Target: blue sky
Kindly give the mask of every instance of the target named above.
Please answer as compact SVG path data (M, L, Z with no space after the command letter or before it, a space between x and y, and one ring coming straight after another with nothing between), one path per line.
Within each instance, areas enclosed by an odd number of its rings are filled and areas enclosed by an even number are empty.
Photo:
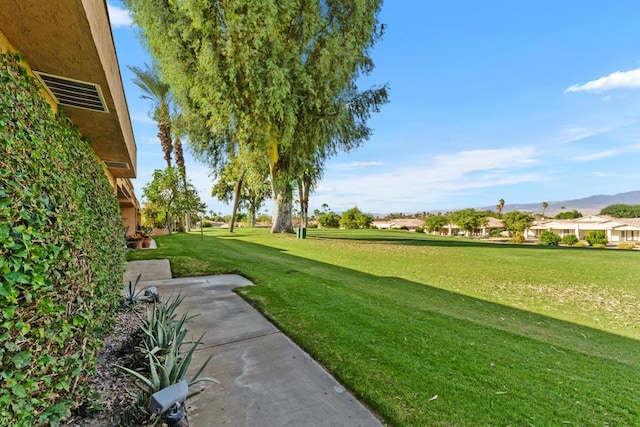
M640 2L633 0L602 1L598 0L526 1L491 0L487 1L386 0L379 20L386 25L385 35L372 52L376 68L372 74L361 80L362 87L387 83L390 87L390 102L369 122L375 134L357 150L334 157L327 164L325 174L310 202L311 211L326 202L336 212L356 206L369 213L415 212L495 205L501 197L508 204L562 200L640 190L640 24ZM108 0L114 37L138 150L138 178L133 181L139 198L154 169L165 167L154 121L148 118L149 106L142 98L126 66L151 63L118 0ZM187 158L187 172L209 209L227 214L231 208L210 197L212 182L207 167ZM261 211L273 212L270 201Z

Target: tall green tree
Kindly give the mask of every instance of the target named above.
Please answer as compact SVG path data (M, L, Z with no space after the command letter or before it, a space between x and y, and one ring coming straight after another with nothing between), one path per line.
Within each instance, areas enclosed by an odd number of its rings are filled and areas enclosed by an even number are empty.
M620 204L613 204L604 208L600 211L600 215L607 215L618 218L636 218L640 217L640 205Z
M232 203L232 218L236 217L238 209L242 207L248 209L251 221L251 227L255 226L256 216L258 210L270 195L271 191L267 178L266 164L262 158L255 153L248 153L243 156L239 155L229 158L229 162L225 166L218 174L218 178L212 190L212 195L226 203ZM233 221L228 230L233 233L234 225Z
M373 217L369 214L363 213L358 207L354 207L342 213L340 224L341 227L347 229L359 229L368 228L373 220Z
M549 205L548 204L546 201L543 201L542 204L542 216L543 220L545 216L545 212Z
M218 174L218 178L212 189L212 196L225 203L232 203L232 211L231 216L232 220L229 225L229 232L233 233L235 226L235 219L237 214L241 199L242 188L244 184L244 171L239 161L233 161L237 158L232 157L230 161L222 168Z
M502 220L506 230L513 234L518 233L523 233L526 229L530 228L534 221L534 218L532 214L527 212L513 211L504 214Z
M456 224L462 230L464 230L466 235L472 235L475 230L484 226L488 223L488 219L486 213L478 211L472 208L469 208L453 212L449 215L452 222Z
M319 215L318 220L318 224L319 228L340 228L341 217L333 211L325 211Z
M193 185L188 180L186 188L182 188L182 182L176 168L170 167L163 170L157 169L153 172L152 180L143 187L143 196L145 201L151 204L156 213L157 218L164 221L163 225L171 232L172 232L176 223L187 213L191 214L204 212L206 207L199 197Z
M574 219L583 217L582 213L581 213L575 209L571 210L573 211L567 211L558 213L554 218L557 219Z
M436 214L428 214L424 219L424 224L426 229L430 234L438 230L443 228L449 224L449 219L447 215L443 215L440 213Z
M355 80L374 69L368 52L383 33L377 19L382 0L323 0L319 1L283 0L276 3L244 0L175 2L150 0L124 0L151 52L161 65L163 73L184 113L187 122L200 124L188 126L190 142L199 145L212 159L220 159L226 151L224 146L232 141L267 155L273 196L276 205L271 232L293 231L291 217L294 183L301 174L297 160L308 156L319 160L332 151L323 144L331 141L356 143L366 137L366 119L387 101L387 87L379 87L358 91Z

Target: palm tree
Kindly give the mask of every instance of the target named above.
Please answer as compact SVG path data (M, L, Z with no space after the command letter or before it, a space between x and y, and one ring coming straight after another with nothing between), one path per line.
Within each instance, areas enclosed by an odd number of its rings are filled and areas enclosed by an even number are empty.
M135 75L133 82L145 93L140 97L150 100L153 104L151 117L156 121L159 130L158 134L162 147L167 166L171 168L171 153L173 149L171 130L170 99L170 86L163 81L156 66L152 67L145 63L146 70L136 66L127 66Z
M496 207L499 214L499 217L502 218L502 214L503 208L505 204L505 200L501 198L499 201L497 206Z
M172 167L171 154L174 149L174 144L172 140L172 115L170 111L171 103L171 99L170 86L162 80L159 70L155 65L152 67L145 63L145 69L135 66L128 67L135 75L133 82L145 93L140 97L150 100L153 104L151 117L156 121L159 131L157 136L160 140L165 159L167 163L167 167ZM185 166L181 141L176 137L175 148L176 162L181 179L185 197L188 191ZM189 214L186 212L184 220L188 228L190 221ZM178 222L178 230L183 231L182 217ZM178 194L177 184L173 191L175 198Z
M545 215L545 211L548 206L549 206L547 202L543 201L542 204L542 219L544 219Z

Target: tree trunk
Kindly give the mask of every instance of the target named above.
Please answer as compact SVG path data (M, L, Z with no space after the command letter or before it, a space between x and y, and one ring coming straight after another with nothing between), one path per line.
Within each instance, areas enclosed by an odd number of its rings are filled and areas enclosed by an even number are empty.
M183 190L185 198L186 198L188 194L188 190L186 174L186 170L182 145L181 140L177 137L173 144L174 148L176 163L178 170L179 175L182 182ZM191 214L187 213L185 219L186 227L186 231L190 231L191 227L190 220L190 215Z
M305 178L303 178L298 180L298 187L300 200L301 226L303 228L307 228L308 224L308 215L309 193L309 189L310 185Z
M250 209L251 227L254 228L255 228L256 224L256 210L253 204L252 204Z
M229 227L229 233L233 233L236 217L237 212L240 200L240 195L242 187L243 181L241 177L237 182L234 191L234 196L232 212L231 219L231 223Z
M159 131L157 135L161 143L162 149L164 154L164 158L167 163L167 167L172 167L171 156L171 152L173 151L173 147L171 135L171 126L165 123L158 122L157 126L158 126Z
M287 183L278 185L275 180L272 180L275 208L272 223L271 233L293 233L292 216L292 209L293 205L291 184Z

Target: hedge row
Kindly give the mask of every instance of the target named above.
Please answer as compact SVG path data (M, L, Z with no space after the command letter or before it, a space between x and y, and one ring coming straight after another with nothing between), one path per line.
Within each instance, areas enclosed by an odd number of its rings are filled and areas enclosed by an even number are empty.
M99 338L112 321L121 285L124 266L124 243L121 216L115 195L90 145L62 112L56 115L45 101L34 78L28 75L21 63L22 59L17 55L0 55L0 256L0 426L56 425L83 401L88 391L86 380L95 368L95 354L101 343Z

